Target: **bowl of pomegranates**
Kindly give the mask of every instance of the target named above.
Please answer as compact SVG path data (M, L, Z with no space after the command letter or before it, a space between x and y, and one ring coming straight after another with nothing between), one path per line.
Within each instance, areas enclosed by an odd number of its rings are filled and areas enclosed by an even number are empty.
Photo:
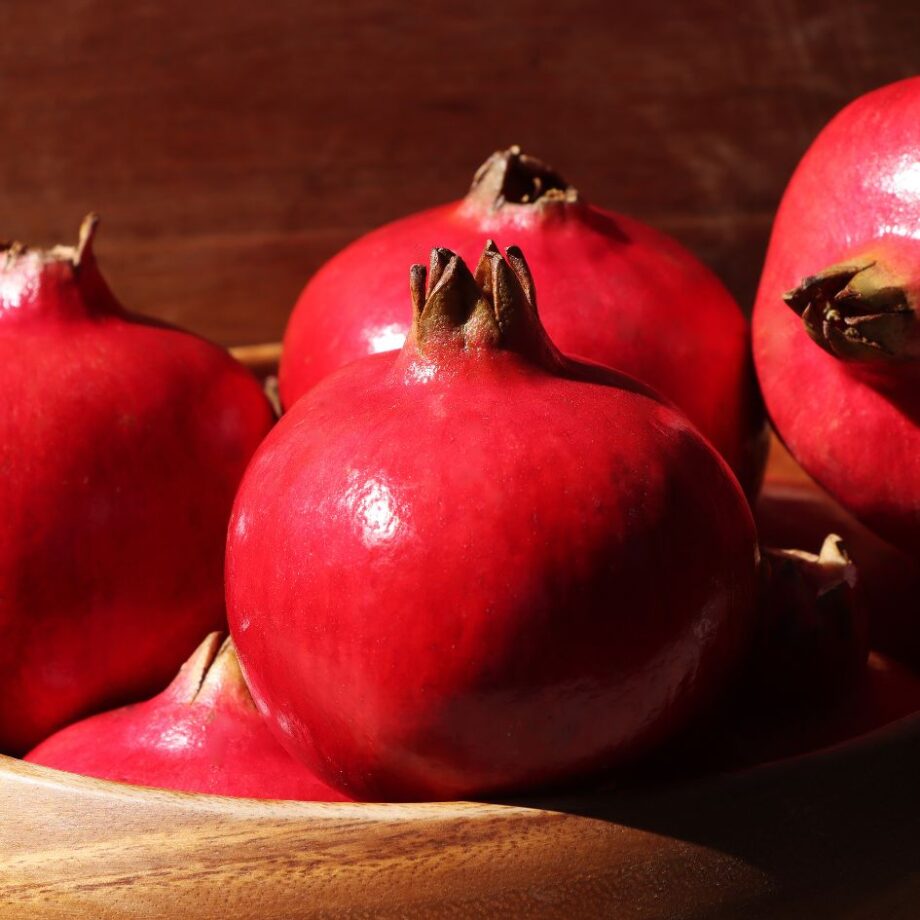
M0 508L0 906L12 917L714 917L911 916L920 893L920 802L914 783L920 764L920 518L916 399L919 207L898 175L920 164L920 81L905 81L855 101L820 134L791 181L777 219L751 330L719 280L676 242L628 217L596 207L548 165L512 147L487 159L463 199L384 225L340 252L309 281L293 310L283 347L227 351L181 329L128 312L108 287L93 254L96 217L85 220L76 245L43 250L9 243L0 266ZM855 187L821 200L830 175Z

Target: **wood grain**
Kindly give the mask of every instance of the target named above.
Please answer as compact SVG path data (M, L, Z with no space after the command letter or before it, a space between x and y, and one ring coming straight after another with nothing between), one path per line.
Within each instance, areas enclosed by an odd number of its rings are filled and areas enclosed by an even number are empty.
M832 751L739 774L663 787L637 787L572 797L504 804L369 805L261 802L148 790L82 778L0 757L0 916L22 918L236 918L240 920L293 920L297 918L495 917L752 918L914 918L920 893L920 805L915 779L920 766L920 717L913 717L856 743Z
M6 3L0 37L0 130L5 141L0 167L2 234L41 244L71 238L84 211L98 209L105 219L98 246L104 267L127 306L182 323L228 344L278 339L293 300L309 273L342 245L373 226L416 209L459 196L479 161L496 147L517 142L558 166L594 201L648 220L685 241L721 274L746 307L750 302L776 201L798 157L825 120L856 94L919 70L920 5L899 0L758 0L745 4L722 0L661 4L580 0L553 5L527 0L488 4L359 0L346 6L331 2L216 0L121 3L116 0L63 0L50 12L44 4Z

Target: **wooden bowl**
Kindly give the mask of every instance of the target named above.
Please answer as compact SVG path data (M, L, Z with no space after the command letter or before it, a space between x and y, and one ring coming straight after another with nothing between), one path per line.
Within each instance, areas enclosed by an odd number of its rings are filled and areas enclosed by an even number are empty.
M274 920L314 917L394 918L398 917L707 918L915 918L920 910L920 794L920 717L913 717L834 750L740 773L686 783L503 805L462 803L391 805L267 802L150 790L84 778L0 757L0 916L20 918L236 918Z
M314 917L373 918L438 917L669 918L913 918L920 914L920 713L835 749L746 771L700 779L509 803L341 804L270 802L153 790L84 778L0 756L0 918L230 918L272 920ZM249 350L250 362L269 370L274 358Z

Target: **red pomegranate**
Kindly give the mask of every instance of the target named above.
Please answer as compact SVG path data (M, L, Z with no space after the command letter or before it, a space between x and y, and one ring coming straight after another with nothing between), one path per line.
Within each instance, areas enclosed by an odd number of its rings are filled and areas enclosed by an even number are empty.
M272 414L256 380L219 348L191 334L125 313L99 273L90 246L95 219L82 226L79 246L40 251L9 244L0 257L0 383L4 396L0 427L0 627L0 750L19 754L75 718L161 688L205 632L223 623L222 575L225 535L234 493L251 454L272 425Z
M24 758L29 762L98 778L183 791L261 798L343 801L346 797L322 783L282 749L257 711L242 676L232 642L212 632L187 661L167 689L150 700L97 715L67 727L45 740Z
M826 533L833 532L841 535L858 572L856 591L857 602L869 618L872 646L900 660L920 666L920 631L917 627L917 599L920 595L920 563L876 536L816 486L805 482L775 481L768 479L755 506L755 517L761 541L768 546L797 546L814 553L818 550Z
M854 586L863 577L848 555L839 536L827 536L818 555L798 550L764 550L760 629L739 682L712 712L658 758L657 768L667 774L742 768L808 753L861 736L920 710L920 677L878 652L868 653L865 609L861 609Z
M351 244L326 264L308 284L297 303L286 332L280 374L282 400L287 407L330 372L359 357L400 347L409 328L404 266L423 258L433 246L445 246L469 261L477 258L487 237L519 246L527 253L541 297L541 315L551 339L562 352L614 367L648 384L680 407L725 457L750 495L755 494L762 474L766 448L762 411L751 365L747 321L718 279L676 241L630 218L592 207L550 167L513 147L495 154L479 169L467 198L388 224Z
M413 328L401 353L372 356L341 369L295 404L257 453L242 483L231 522L227 561L228 617L250 687L286 747L330 783L358 798L372 800L442 799L529 788L619 764L667 737L708 701L742 654L751 631L757 552L750 511L726 464L686 420L643 386L614 371L564 358L545 335L534 306L534 285L519 249L507 249L509 265L490 242L473 276L459 257L440 248L432 253L430 269L412 268Z
M868 653L868 620L865 608L858 604L856 595L857 571L839 535L826 535L818 554L796 549L764 548L763 556L760 630L745 675L754 692L765 697L769 707L792 701L800 705L805 698L830 698L838 695L861 677L865 670Z
M879 89L850 104L823 130L801 162L788 187L778 212L754 312L755 358L769 413L781 438L803 467L838 501L882 537L916 557L920 552L920 343L917 312L920 301L920 77Z

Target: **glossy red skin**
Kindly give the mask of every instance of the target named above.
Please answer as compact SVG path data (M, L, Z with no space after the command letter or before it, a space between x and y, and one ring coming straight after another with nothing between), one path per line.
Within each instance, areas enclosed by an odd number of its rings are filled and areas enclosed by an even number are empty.
M451 799L562 781L630 759L670 734L710 699L741 655L751 632L756 548L750 511L729 469L682 416L618 373L571 364L566 376L545 370L510 351L472 349L417 363L406 352L369 357L337 372L294 405L256 454L240 489L231 523L227 560L228 618L250 686L285 746L329 783L365 800Z
M314 801L344 801L348 798L327 786L286 753L272 735L256 709L240 677L237 686L224 684L190 701L181 673L168 689L147 701L106 712L68 726L44 741L23 758L30 762L91 777L174 790L269 799L294 799Z
M848 553L856 566L858 577L856 588L857 601L869 616L871 645L899 660L920 666L920 631L917 627L917 604L920 597L920 563L878 537L842 508L828 495L810 483L775 481L768 479L755 506L755 517L762 545L818 552L827 533L835 533L843 537Z
M780 299L783 292L884 235L920 237L920 77L882 88L855 101L832 120L806 154L789 183L776 218L753 317L754 355L768 412L781 439L806 470L845 507L884 538L917 557L920 550L920 363L904 363L874 370L835 358L810 340L799 317Z
M69 262L52 262L39 272L26 260L0 273L0 471L0 504L4 518L0 533L0 751L20 754L63 725L89 713L143 696L164 685L206 632L223 624L222 567L225 533L234 494L248 460L273 422L258 382L223 350L191 334L129 316L115 303L91 260L83 265L76 283Z
M407 296L406 265L425 262L432 246L447 247L474 265L487 237L503 248L513 244L525 251L538 292L541 318L551 339L562 352L615 368L645 382L681 408L727 460L750 495L758 489L766 457L762 408L753 375L747 322L722 283L678 242L632 219L580 203L538 206L506 204L496 212L464 199L393 222L353 242L322 267L302 292L286 329L280 372L280 396L287 407L331 372L356 358L401 347L412 317Z

